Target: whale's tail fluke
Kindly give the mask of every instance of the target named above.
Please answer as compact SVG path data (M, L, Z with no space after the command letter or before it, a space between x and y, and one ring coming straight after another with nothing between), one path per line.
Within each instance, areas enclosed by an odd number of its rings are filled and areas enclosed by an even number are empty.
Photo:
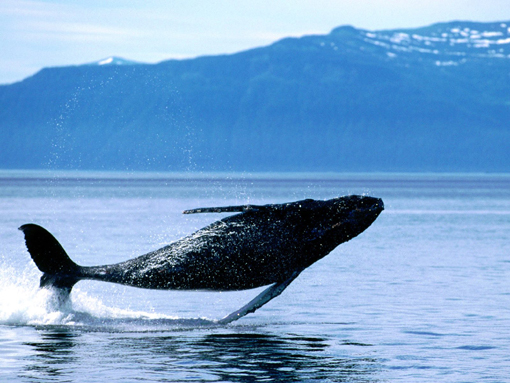
M32 258L39 270L43 272L40 283L40 287L53 287L66 290L70 292L75 283L80 281L81 267L72 261L58 241L54 237L54 236L45 229L40 226L33 224L25 224L19 228L24 234L27 248Z

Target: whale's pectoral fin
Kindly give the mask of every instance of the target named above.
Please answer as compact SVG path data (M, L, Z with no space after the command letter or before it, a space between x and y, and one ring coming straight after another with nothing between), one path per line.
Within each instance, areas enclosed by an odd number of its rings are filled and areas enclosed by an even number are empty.
M79 276L80 267L72 261L58 241L45 229L40 226L33 224L25 224L19 228L24 234L27 248L32 258L39 270L43 272L40 283L40 287L54 287L70 291L75 283L79 280Z
M183 214L209 213L213 213L236 212L240 212L257 211L264 208L264 206L250 205L240 205L238 206L214 207L210 207L191 209L183 211Z
M248 314L254 312L274 298L280 295L301 272L303 270L297 270L292 274L290 278L280 283L276 283L272 285L257 296L251 301L240 309L217 321L218 324L228 324L239 319Z

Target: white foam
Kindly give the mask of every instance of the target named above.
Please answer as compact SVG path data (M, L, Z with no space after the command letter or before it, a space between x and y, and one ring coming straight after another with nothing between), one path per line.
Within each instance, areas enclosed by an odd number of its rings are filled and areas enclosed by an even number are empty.
M64 311L55 308L55 301L50 291L45 289L39 289L37 285L39 278L26 271L20 273L20 271L8 266L3 265L0 268L0 324L9 325L27 325L50 324L60 324L65 323L69 318L64 306Z
M179 320L179 318L161 314L121 309L104 305L100 299L93 297L75 287L69 300L64 297L57 291L52 289L40 289L38 286L40 274L36 271L22 271L0 264L0 325L22 326L55 325L86 326L93 326L107 322L111 325L120 324L125 324L126 320L131 321L149 321L159 320L172 321Z

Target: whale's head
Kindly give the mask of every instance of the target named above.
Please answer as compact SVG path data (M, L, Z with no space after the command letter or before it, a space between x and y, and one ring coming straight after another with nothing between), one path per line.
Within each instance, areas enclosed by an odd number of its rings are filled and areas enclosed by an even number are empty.
M317 218L321 223L321 227L325 235L328 240L344 242L358 235L370 226L384 209L384 205L382 199L368 196L351 195L323 201L323 206L316 210L323 216Z
M315 259L309 259L314 262L327 254L340 244L357 236L370 226L384 209L384 205L381 199L368 196L350 195L323 201L317 200L306 200L294 202L283 206L287 214L288 225L293 225L293 234L296 238L310 254L314 254Z

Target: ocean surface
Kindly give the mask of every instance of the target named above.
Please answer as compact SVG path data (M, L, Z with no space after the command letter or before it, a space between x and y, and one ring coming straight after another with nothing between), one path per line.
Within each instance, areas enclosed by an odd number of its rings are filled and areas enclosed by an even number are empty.
M186 174L1 171L0 176L0 382L450 382L510 382L510 175L414 174ZM236 204L260 204L286 202L305 198L326 199L348 194L365 194L383 198L386 208L370 228L306 270L279 296L254 313L223 327L214 322L247 303L263 289L235 292L200 292L152 291L90 281L78 282L71 295L71 302L60 306L50 291L38 289L40 273L31 260L18 227L30 222L44 226L58 239L73 260L84 266L118 262L152 251L221 218L227 214L181 215L183 209Z

